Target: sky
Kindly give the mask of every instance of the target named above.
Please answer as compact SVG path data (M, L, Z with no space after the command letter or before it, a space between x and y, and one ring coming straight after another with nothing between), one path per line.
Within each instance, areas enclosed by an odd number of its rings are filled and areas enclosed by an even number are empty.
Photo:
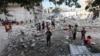
M42 3L43 7L47 7L45 8L51 7L55 7L53 3L48 1L49 0L44 0ZM79 4L80 2L81 8L79 9L84 9L86 5L85 2L85 0L78 0ZM60 7L63 8L74 9L75 7L74 6L71 8L67 6L63 3Z

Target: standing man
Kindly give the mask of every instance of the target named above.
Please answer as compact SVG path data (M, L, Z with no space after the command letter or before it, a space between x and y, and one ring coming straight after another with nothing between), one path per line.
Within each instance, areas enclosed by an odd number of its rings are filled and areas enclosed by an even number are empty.
M48 28L46 33L47 45L48 46L50 46L50 42L52 33L51 34L50 28Z
M81 38L85 44L85 37L86 31L84 27L83 28L81 31Z
M41 24L39 22L37 25L37 32L41 32Z
M55 28L55 22L53 20L51 23L54 28Z
M81 39L85 40L85 37L86 31L84 27L81 31Z
M73 34L73 39L75 40L76 39L77 29L77 27L79 26L75 25L73 31L74 31Z
M40 22L38 26L39 28L39 32L41 32L41 26Z
M44 31L45 27L45 22L43 20L42 25L42 33Z

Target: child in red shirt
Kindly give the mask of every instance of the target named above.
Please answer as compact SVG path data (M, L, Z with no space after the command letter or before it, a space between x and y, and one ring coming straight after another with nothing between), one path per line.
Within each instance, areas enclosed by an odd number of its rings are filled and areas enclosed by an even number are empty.
M92 41L91 36L88 36L86 40L85 39L86 43L84 44L91 45L92 43Z

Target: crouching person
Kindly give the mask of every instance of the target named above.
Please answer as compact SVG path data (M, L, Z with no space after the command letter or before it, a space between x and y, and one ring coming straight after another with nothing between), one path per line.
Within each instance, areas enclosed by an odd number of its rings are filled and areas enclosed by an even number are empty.
M91 36L87 36L87 40L86 38L85 43L87 45L91 45L96 43L94 41L93 43Z

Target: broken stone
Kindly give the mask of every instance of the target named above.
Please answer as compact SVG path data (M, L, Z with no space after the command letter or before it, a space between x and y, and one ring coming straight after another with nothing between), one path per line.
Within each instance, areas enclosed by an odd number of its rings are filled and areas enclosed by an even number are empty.
M12 56L12 54L8 54L8 56Z
M21 54L21 56L25 56L24 51L22 51Z
M35 39L32 39L32 42L35 42Z
M40 40L43 41L45 41L45 39Z
M35 38L38 40L39 40L39 38Z
M70 42L65 42L63 43L68 44Z
M64 49L61 48L60 50L62 51Z
M38 50L38 51L42 53L46 53L48 51L44 48L46 47L43 47Z
M34 47L36 44L37 43L34 43L30 46Z
M21 38L20 37L20 42L24 42L25 41Z

